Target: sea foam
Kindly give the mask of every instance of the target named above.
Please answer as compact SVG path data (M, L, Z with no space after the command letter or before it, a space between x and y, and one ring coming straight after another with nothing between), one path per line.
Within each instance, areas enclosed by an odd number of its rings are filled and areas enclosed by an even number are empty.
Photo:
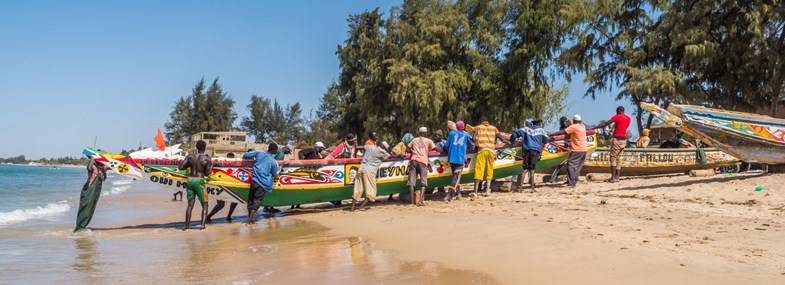
M28 220L44 218L58 215L68 211L71 207L66 200L54 203L50 203L43 207L39 206L32 208L22 209L18 209L8 212L0 212L0 227L12 224L23 222Z
M106 190L102 191L101 196L113 195L122 193L130 189L132 184L134 183L134 179L125 179L123 180L114 181L107 183L107 184L111 185L108 190Z

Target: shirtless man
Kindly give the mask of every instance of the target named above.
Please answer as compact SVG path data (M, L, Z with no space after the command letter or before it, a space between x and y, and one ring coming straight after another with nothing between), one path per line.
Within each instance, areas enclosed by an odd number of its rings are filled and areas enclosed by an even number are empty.
M183 230L188 230L190 227L191 216L195 201L195 196L200 200L202 208L201 217L201 229L205 229L205 225L208 208L207 199L207 190L205 186L206 179L212 171L212 163L211 159L208 155L204 154L206 146L205 142L201 140L196 143L198 154L189 154L178 167L179 170L184 170L190 168L188 180L186 184L186 189L188 204L185 217L185 226Z

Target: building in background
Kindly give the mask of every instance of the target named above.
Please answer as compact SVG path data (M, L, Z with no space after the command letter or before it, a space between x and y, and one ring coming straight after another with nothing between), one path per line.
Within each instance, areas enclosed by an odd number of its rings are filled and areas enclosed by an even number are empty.
M267 144L262 144L248 143L246 132L237 131L233 132L202 132L195 134L191 137L192 147L188 149L188 153L196 153L195 144L194 142L201 140L205 141L207 145L205 152L208 155L212 157L227 157L227 155L232 154L236 157L239 157L249 149L260 150L266 150Z

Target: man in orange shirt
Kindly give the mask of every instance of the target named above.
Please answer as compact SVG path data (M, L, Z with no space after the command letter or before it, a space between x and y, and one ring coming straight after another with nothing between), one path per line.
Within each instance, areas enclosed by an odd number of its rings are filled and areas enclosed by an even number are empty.
M430 170L429 152L437 147L432 140L427 138L427 128L422 126L419 130L419 136L411 141L408 146L412 154L409 167L409 176L408 183L411 201L418 206L424 206L424 201L425 189L427 189L428 179L428 174ZM418 173L420 177L421 190L417 191L417 197L415 194L414 189L416 185L416 180Z
M485 182L485 194L486 196L490 195L491 189L491 183L493 176L493 165L495 157L495 139L497 138L506 143L510 142L501 135L497 128L489 123L487 117L483 116L480 119L480 125L473 127L473 139L478 150L475 160L475 193L477 193L481 187L483 179Z
M571 151L567 160L567 184L571 187L575 187L578 181L579 176L586 157L587 147L586 129L581 120L582 119L580 115L575 115L573 118L573 124L561 131L548 135L551 136L555 136L569 134Z

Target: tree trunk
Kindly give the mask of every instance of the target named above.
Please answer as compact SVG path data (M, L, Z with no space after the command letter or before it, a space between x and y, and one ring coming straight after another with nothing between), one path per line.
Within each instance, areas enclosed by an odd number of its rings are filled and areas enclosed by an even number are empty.
M770 107L769 114L772 117L776 117L777 115L780 98L780 92L781 94L780 88L775 87L772 92L771 96L772 100Z

